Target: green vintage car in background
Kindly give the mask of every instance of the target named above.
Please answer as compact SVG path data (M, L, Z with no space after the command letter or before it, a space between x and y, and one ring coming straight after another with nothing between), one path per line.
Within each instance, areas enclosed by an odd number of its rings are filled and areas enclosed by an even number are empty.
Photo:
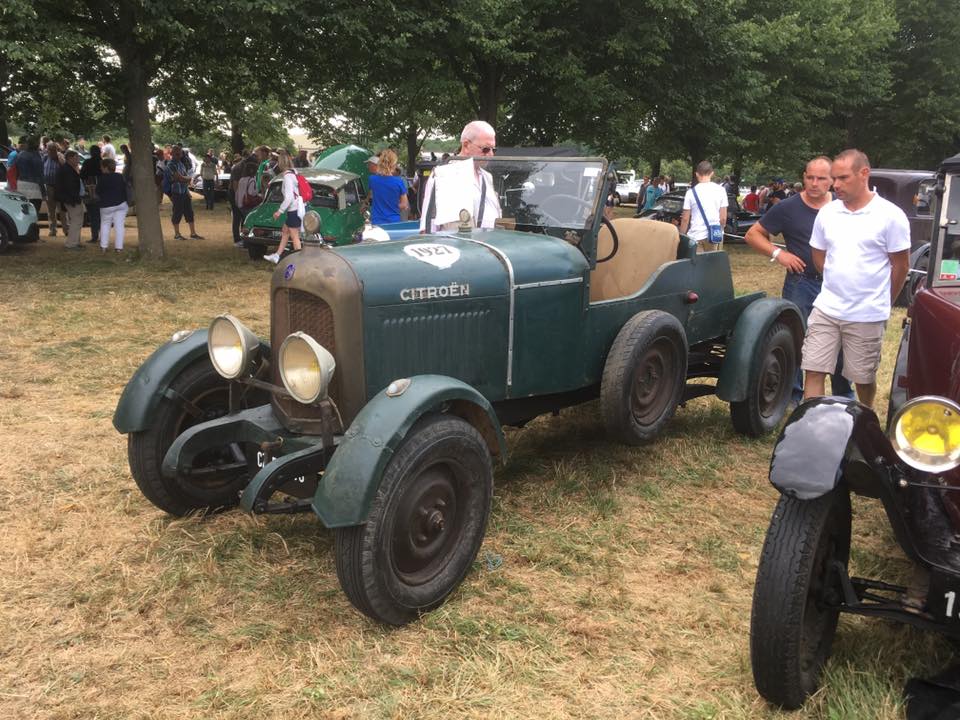
M461 210L461 231L337 247L310 245L282 260L271 278L271 337L260 339L231 314L217 316L208 329L181 329L142 364L123 391L113 420L117 431L127 434L131 475L153 504L174 516L238 506L251 513L313 513L334 532L337 575L350 602L369 617L400 626L441 604L467 575L484 537L493 494L493 458L506 459L504 425L521 426L537 416L596 399L610 437L632 445L655 439L681 402L713 393L728 404L736 431L755 437L776 427L785 415L805 325L795 305L757 293L735 295L727 253L696 254L696 244L667 222L604 216L604 201L616 181L603 158L533 157L483 159L502 212L492 230L470 230L469 210Z
M305 210L315 212L320 216L321 226L320 239L327 244L340 245L354 243L356 234L363 229L365 222L363 200L366 194L360 176L350 172L320 168L311 168L298 171L309 181L314 195ZM282 178L277 177L270 182L263 202L248 213L244 221L241 236L251 259L259 259L278 246L284 217L273 218L283 199Z

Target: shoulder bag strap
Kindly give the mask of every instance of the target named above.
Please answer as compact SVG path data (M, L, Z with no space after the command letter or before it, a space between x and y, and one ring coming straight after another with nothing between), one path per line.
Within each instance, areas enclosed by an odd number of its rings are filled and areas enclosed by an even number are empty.
M698 196L695 187L691 189L698 206L701 215L703 219L704 224L708 232L708 238L709 236L709 228L710 224L705 214L704 209Z
M481 170L480 176L481 184L481 192L479 209L477 219L476 227L481 229L485 208L485 202L487 187L486 179Z

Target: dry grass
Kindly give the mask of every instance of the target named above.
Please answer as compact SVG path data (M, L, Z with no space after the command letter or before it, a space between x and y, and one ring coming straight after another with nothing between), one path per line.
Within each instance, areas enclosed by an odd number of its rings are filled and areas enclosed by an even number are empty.
M65 253L57 239L0 257L0 510L4 538L0 559L0 718L360 718L513 717L760 718L774 716L752 688L747 642L753 577L775 493L765 480L772 438L751 442L733 434L722 403L700 399L680 410L662 440L638 450L607 443L592 404L510 433L511 460L498 472L494 514L476 567L448 604L410 627L388 631L354 612L339 590L333 567L332 538L313 517L254 517L233 513L205 519L171 520L140 496L128 474L124 440L109 423L120 390L139 363L175 329L205 325L213 314L229 309L259 332L267 332L270 265L250 262L231 246L225 209L197 212L204 241L168 243L171 260L160 269L99 252ZM844 617L827 688L794 718L899 717L898 697L904 677L944 658L944 644L909 628ZM899 573L905 566L877 507L857 502L855 564ZM777 292L781 275L762 258L731 248L738 289ZM881 388L888 384L900 314L889 325ZM136 248L135 220L131 219L129 245Z

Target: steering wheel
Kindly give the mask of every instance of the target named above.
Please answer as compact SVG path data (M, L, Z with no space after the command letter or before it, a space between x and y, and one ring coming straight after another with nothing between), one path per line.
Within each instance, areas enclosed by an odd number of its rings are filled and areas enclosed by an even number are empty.
M567 223L562 222L551 213L543 207L546 204L552 204L556 201L567 201L572 202L581 207L586 211L584 217L591 212L593 208L591 204L581 198L575 196L564 194L556 194L545 198L544 201L539 204L538 209L543 218L548 221L553 225L559 227L564 227Z
M601 219L601 224L607 227L611 234L613 244L612 249L609 255L602 259L597 258L596 263L598 264L606 262L612 259L617 254L619 247L619 239L617 233L612 224L613 223L604 216ZM599 234L598 236L598 242L599 240Z

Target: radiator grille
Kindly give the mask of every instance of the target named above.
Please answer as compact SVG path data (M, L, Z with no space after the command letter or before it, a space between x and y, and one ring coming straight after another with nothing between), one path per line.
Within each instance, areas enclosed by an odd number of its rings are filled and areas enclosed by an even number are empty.
M279 349L284 339L293 332L300 331L309 335L328 350L339 363L336 352L333 311L322 298L300 290L284 288L279 288L274 292L271 322L271 345L274 349L276 360L273 365L273 383L282 386L282 381L279 370ZM320 409L303 405L289 398L281 398L274 396L274 404L277 409L289 418L306 419L319 419ZM334 402L339 402L340 397L338 373L334 373L329 393Z

